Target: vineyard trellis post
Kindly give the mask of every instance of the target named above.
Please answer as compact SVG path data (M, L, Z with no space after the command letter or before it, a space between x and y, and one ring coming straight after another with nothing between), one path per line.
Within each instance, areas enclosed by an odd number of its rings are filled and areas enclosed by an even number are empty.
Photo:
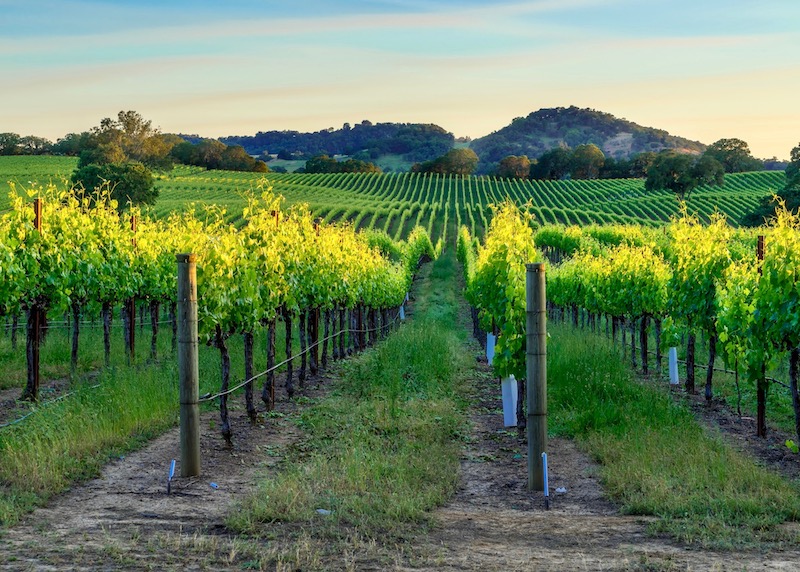
M196 254L177 254L178 274L177 278L178 290L177 295L178 331L178 350L180 406L181 477L200 475L199 406L199 380L197 303Z
M546 308L545 267L543 263L526 264L526 382L528 461L528 490L542 491L544 487L544 476L541 462L542 454L547 449L547 393Z

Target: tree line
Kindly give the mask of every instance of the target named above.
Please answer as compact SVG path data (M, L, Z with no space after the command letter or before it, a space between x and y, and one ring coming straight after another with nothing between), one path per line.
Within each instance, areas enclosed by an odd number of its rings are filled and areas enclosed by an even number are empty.
M106 118L89 131L68 134L54 143L42 137L0 133L0 155L60 154L80 157L72 179L77 188L89 193L106 184L120 206L154 204L159 192L154 187L153 171L169 171L176 163L223 170L269 172L266 162L253 158L242 145L227 145L221 141L163 133L135 111L120 111L115 119ZM746 142L740 139L728 138L717 141L700 153L687 153L674 150L646 151L627 158L608 157L595 143L579 144L573 149L563 144L530 159L527 155L508 155L499 160L490 174L504 178L559 180L563 179L644 178L646 190L672 190L680 200L687 199L698 185L722 185L725 174L765 169L765 162L753 157ZM438 157L412 165L412 172L471 176L479 167L479 156L469 147L453 148L453 135L434 125L371 124L365 121L352 128L346 123L340 131L329 129L313 141L349 142L351 157L341 162L323 152L310 157L301 172L314 173L381 172L380 168L368 160L374 153L411 151L425 148L425 155L438 150ZM778 194L790 209L800 207L799 186L800 145L792 150L791 161L786 169L787 184ZM757 210L744 220L756 225L774 211L775 196L763 197ZM294 132L269 132L256 140L282 141L288 137L297 138ZM399 138L399 143L386 143L391 137ZM366 146L356 150L355 143Z
M453 134L433 124L374 123L365 120L353 125L345 122L339 130L332 127L314 132L306 133L291 130L258 132L255 136L231 136L220 139L225 143L241 145L253 156L277 155L278 159L293 160L308 160L320 156L348 155L357 160L368 161L387 154L402 155L404 159L411 161L423 161L442 155L452 148L454 141Z

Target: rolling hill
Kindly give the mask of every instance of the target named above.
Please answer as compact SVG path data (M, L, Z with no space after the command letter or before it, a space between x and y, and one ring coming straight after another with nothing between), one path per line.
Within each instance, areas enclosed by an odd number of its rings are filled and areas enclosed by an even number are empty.
M691 153L700 153L707 147L699 142L672 135L663 130L643 126L596 110L573 107L543 109L533 112L524 118L516 118L506 127L473 141L471 147L480 158L482 170L509 155L526 155L532 159L555 147L562 146L573 148L579 145L593 143L602 149L606 156L617 158L625 158L647 151L658 151L669 148Z

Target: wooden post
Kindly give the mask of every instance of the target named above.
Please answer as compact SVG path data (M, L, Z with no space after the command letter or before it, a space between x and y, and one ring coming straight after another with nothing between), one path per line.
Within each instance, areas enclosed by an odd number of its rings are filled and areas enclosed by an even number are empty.
M178 286L177 302L178 325L178 352L180 399L181 476L186 477L200 475L199 388L198 339L196 270L196 254L177 254L178 274L177 278Z
M266 365L267 373L262 392L262 400L265 404L268 411L274 408L275 373L274 371L275 359L276 329L276 322L277 318L272 318L267 325L267 361Z
M547 447L547 401L546 310L545 269L544 263L526 264L526 376L528 460L528 491L544 491L544 478L541 458Z

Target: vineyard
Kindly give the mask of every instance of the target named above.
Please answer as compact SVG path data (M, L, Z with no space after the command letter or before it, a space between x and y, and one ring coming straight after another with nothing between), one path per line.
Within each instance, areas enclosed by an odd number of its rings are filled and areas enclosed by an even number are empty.
M419 261L437 255L424 229L412 230L407 241L396 243L384 235L356 233L351 226L318 224L307 210L298 206L282 208L282 199L263 186L249 200L239 227L224 222L224 212L217 208L155 220L136 212L120 217L115 204L102 192L80 201L61 187L31 189L25 196L11 193L11 208L0 217L0 304L4 310L13 358L17 329L24 330L27 377L24 389L16 394L21 401L40 402L41 349L52 326L71 329L71 372L76 373L82 330L101 328L105 367L110 367L114 313L121 312L127 365L135 365L135 320L149 313L149 363L158 362L160 324L172 329L172 352L176 346L176 253L193 252L197 259L199 339L219 351L220 381L201 401L212 403L219 399L220 433L230 443L233 433L228 414L228 395L244 386L246 410L252 421L256 416L254 386L259 379L262 400L269 411L275 404L276 374L285 372L284 388L289 397L330 360L338 360L372 345L397 325L402 306ZM62 436L36 437L28 418L38 412L35 406L24 416L19 408L4 409L0 438L0 479L14 490L29 491L32 484L17 472L32 463L26 455L39 455L54 447L78 458L86 448L81 437L65 443ZM243 339L245 381L231 388L231 341ZM59 395L60 404L81 407L87 384L76 378L70 392ZM45 483L70 477L52 466L45 470ZM255 354L265 353L265 370L255 374ZM160 393L167 399L175 385L167 376ZM52 407L35 419L58 419ZM278 332L284 333L283 353L278 353ZM92 411L89 419L103 418L104 412ZM61 457L48 455L49 462L58 463ZM261 341L257 351L254 346L257 335Z
M765 437L767 401L771 381L766 374L788 359L789 397L795 417L795 432L800 440L800 398L798 394L798 369L800 362L800 283L796 269L800 266L800 217L783 209L769 225L756 231L733 230L722 215L714 214L709 225L684 212L661 230L627 226L584 227L543 226L534 231L530 218L508 201L498 212L482 245L474 240L465 226L459 230L458 254L464 266L468 297L475 308L476 329L498 334L494 369L500 377L525 378L525 263L547 257L551 262L547 277L548 299L552 319L586 323L594 332L607 331L616 342L621 333L623 349L627 332L630 338L632 366L637 367L637 351L643 374L648 375L651 360L662 369L662 347L685 346L686 368L685 388L688 395L695 392L695 354L699 340L708 351L704 391L706 401L711 404L718 354L729 369L757 391L757 434Z
M392 532L402 539L437 507L462 494L457 477L466 465L481 491L469 520L495 507L518 524L538 514L538 498L518 489L524 439L500 424L497 378L515 377L524 396L526 373L525 263L546 261L551 384L548 390L555 480L599 472L587 480L617 507L604 505L581 525L596 537L598 518L649 514L649 531L705 547L796 542L791 524L800 520L800 498L794 484L708 435L685 404L695 398L708 411L730 398L733 385L743 403L738 420L754 415L753 433L793 432L800 443L800 400L796 383L800 364L800 217L787 211L760 229L740 229L735 221L769 191L781 187L783 173L730 174L723 188L699 189L685 208L669 193L645 193L640 180L542 182L400 174L250 174L181 167L159 177L160 198L153 209L120 211L105 191L77 199L64 183L74 159L0 157L0 170L11 183L0 209L0 301L5 327L0 339L0 357L6 374L0 384L0 524L8 525L119 457L174 427L178 404L176 349L178 342L176 254L196 254L202 419L211 467L243 482L238 464L258 466L259 475L273 455L281 459L225 518L234 541L280 537L281 557L265 555L262 543L248 544L246 557L229 550L211 557L265 570L281 559L326 568L296 551L310 533L326 554L339 550L329 540L347 527L372 540ZM462 292L471 306L474 334L480 341L492 332L497 343L491 367L463 340ZM187 482L186 497L146 494L195 510L194 497L214 495L221 476ZM127 506L132 478L148 484L162 473L172 445L149 474L125 476L121 492L101 508ZM666 390L666 352L673 346L682 362L682 391ZM573 497L561 497L564 530L575 530ZM557 465L569 456L567 440L580 443L571 472ZM168 503L143 516L163 528ZM467 417L483 426L475 442ZM602 464L593 469L580 460L586 453ZM523 400L517 400L517 424L524 425ZM164 556L179 567L185 552ZM396 331L410 305L412 321Z
M289 174L271 173L267 176L276 193L286 197L287 204L306 203L314 216L328 222L348 221L355 229L379 229L396 240L403 239L417 225L425 228L433 242L455 240L449 233L463 225L476 237L483 237L492 216L490 205L502 203L507 197L530 212L538 224L588 225L593 224L641 224L660 227L680 212L678 202L670 191L645 193L643 179L553 181L529 181L507 180L487 176L473 177L407 174ZM226 220L240 225L247 194L259 183L259 174L204 170L192 167L177 167L171 172L160 175L156 185L161 193L153 214L160 218L185 209L187 204L217 205L226 209ZM689 208L703 222L709 223L715 212L723 213L731 225L756 206L759 198L782 187L785 179L782 172L755 172L728 175L722 187L702 187L693 192ZM30 181L46 184L51 177L69 176L73 159L53 157L0 157L0 181L13 180L24 187ZM8 203L0 185L0 209Z
M526 205L539 224L633 224L662 225L679 212L679 205L671 192L646 193L641 179L578 181L514 181L485 176L476 177L406 174L270 174L269 179L288 202L307 202L313 213L327 222L348 221L356 227L382 230L398 241L416 226L425 227L434 242L447 238L448 227L465 225L474 236L483 236L492 215L490 205L501 203L507 196L520 206ZM187 171L179 169L161 183L162 194L156 211L162 215L178 208L188 199L225 205L232 214L241 203L238 193L248 189L256 179L254 175L225 172ZM723 187L703 187L694 192L690 207L704 222L708 222L715 211L725 214L733 224L755 207L760 197L783 186L782 172L759 172L729 175Z

